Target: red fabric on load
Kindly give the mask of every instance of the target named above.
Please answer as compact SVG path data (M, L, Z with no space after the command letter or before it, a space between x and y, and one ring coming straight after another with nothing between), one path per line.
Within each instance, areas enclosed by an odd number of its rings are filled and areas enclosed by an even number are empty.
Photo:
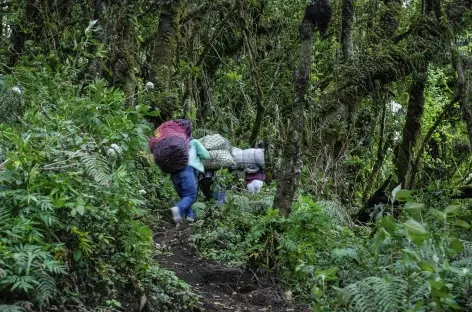
M154 144L152 150L155 162L160 168L164 173L171 173L179 171L185 169L188 163L188 150L189 148L187 139L183 137L177 136L170 136L166 138L161 140Z
M189 141L192 129L190 121L184 120L171 120L158 127L155 131L155 137L151 137L149 141L149 146L154 156L155 163L160 167L163 172L167 173L171 173L182 170L187 166L188 162Z
M175 122L181 126L185 131L185 132L190 139L192 136L192 123L187 119L176 119Z
M168 137L168 136L177 135L189 138L185 128L177 122L173 120L162 124L162 125L157 128L154 134L157 141L159 141Z

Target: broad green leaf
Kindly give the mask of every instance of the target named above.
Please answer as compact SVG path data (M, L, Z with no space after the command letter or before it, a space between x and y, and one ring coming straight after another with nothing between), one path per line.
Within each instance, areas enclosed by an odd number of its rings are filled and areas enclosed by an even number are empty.
M419 223L413 219L409 219L404 223L405 227L409 234L414 235L418 235L423 236L428 234L428 231Z
M408 249L402 249L403 255L405 257L412 260L418 261L422 260L421 259L418 253L415 251Z
M422 300L420 300L416 302L415 305L409 308L408 312L424 312L424 301Z
M462 243L459 239L453 239L450 243L450 247L459 253L464 251L464 247Z
M420 245L428 238L428 234L429 234L421 224L411 218L404 223L405 229L410 240L419 246Z
M377 249L378 247L384 243L387 239L388 234L384 228L382 227L381 229L380 227L376 235L373 243L373 247Z
M409 190L399 190L395 195L395 199L399 201L407 201L411 199L411 194L413 193Z
M154 116L156 117L160 116L161 112L156 110L154 111L150 111L143 114L143 115L148 116Z
M85 211L85 206L81 205L78 205L76 208L77 213L82 216L84 215Z
M318 288L320 287L314 286L312 289L312 294L318 299L320 299L321 298L323 293L322 289Z
M391 235L393 235L395 231L396 227L395 219L392 216L388 215L383 218L382 218L381 222L380 222L383 228Z
M317 278L321 278L322 280L326 280L330 281L339 279L337 277L338 268L336 267L332 267L325 270L316 269L315 273L317 277Z
M75 261L79 261L81 258L82 254L82 250L80 249L75 249L73 255L73 257Z
M432 209L431 212L433 215L434 216L440 221L441 221L441 222L445 220L447 216L446 215L446 214L436 209Z
M418 263L418 265L421 269L422 271L431 272L435 272L435 267L436 267L433 263L429 263L422 261Z
M446 206L445 213L449 216L453 216L457 214L460 210L461 206L459 205L452 205L447 207Z
M408 214L415 216L419 216L421 212L424 208L424 204L422 203L411 202L407 202L404 206L403 210L404 209Z
M359 265L359 261L360 262L358 258L357 252L355 249L351 248L347 248L339 249L341 248L337 248L333 250L333 252L338 258L348 257L355 260Z
M455 221L455 225L459 227L466 228L464 229L469 229L471 227L470 224L465 221L459 219Z
M458 311L463 311L463 307L462 307L451 297L444 299L444 302L448 307Z

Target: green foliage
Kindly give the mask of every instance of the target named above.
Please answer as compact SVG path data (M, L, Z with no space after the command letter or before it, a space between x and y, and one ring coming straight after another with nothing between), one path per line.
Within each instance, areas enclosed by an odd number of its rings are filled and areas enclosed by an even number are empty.
M369 277L358 282L352 284L344 288L342 292L350 311L360 311L364 312L377 311L386 311L384 312L404 310L405 297L407 299L408 285L404 279L394 278L391 279L378 277Z
M230 195L225 205L218 207L213 206L207 207L202 220L197 221L196 234L191 238L205 257L238 265L246 262L253 266L271 271L279 276L294 293L306 299L318 300L322 297L315 296L314 287L326 291L329 284L336 280L338 275L346 276L349 281L355 281L358 275L352 273L350 269L350 261L359 261L353 254L357 252L353 248L349 255L357 259L345 261L340 254L332 253L332 248L343 248L355 243L361 244L352 232L345 228L335 225L326 206L317 204L308 196L301 196L297 202L292 213L288 218L284 218L279 215L278 210L269 209L271 201L266 199L266 194L258 194L254 200L246 196L236 195ZM260 204L267 201L268 205L263 210L255 208ZM336 268L333 264L340 264ZM361 247L359 252L364 252Z
M395 195L408 197L404 220L396 220L388 215L379 220L373 233L358 230L354 233L350 224L342 225L331 211L332 207L324 202L317 203L307 196L300 196L289 218L282 218L276 210L269 209L262 213L251 208L252 201L246 196L232 195L226 204L220 207L200 207L204 211L192 239L205 257L235 264L246 263L250 266L270 271L283 281L286 288L290 290L300 299L312 302L315 311L447 311L470 305L470 295L472 243L464 239L469 225L463 218L466 211L457 205L450 205L441 210L427 212L424 204L411 201L411 196L405 192Z
M430 226L411 218L404 222L396 221L387 215L378 224L376 234L371 248L372 255L383 275L371 276L347 286L341 290L347 306L354 311L396 311L400 310L415 311L442 311L455 310L462 306L470 306L468 291L472 276L469 268L470 242L461 239L456 226L460 217L461 206L454 205L446 207L443 211L437 210L426 216L429 221ZM406 209L407 214L421 217L422 212L415 209ZM410 203L409 208L424 207L419 203Z
M28 87L24 95L28 107L20 124L0 124L0 140L5 158L0 175L0 291L5 304L2 309L13 311L27 305L36 310L54 306L64 309L70 305L92 307L118 302L126 295L146 295L151 308L161 311L174 311L177 307L194 305L195 299L188 286L178 280L173 274L157 267L152 258L154 251L151 230L138 220L146 215L145 205L150 206L158 194L161 185L165 190L164 178L154 166L150 167L141 151L147 151L147 139L151 129L144 119L147 109L123 108L123 96L120 91L107 88L103 80L93 81L84 88L84 95L68 78L72 73L66 70L59 75L44 68L27 67L18 69L14 78Z

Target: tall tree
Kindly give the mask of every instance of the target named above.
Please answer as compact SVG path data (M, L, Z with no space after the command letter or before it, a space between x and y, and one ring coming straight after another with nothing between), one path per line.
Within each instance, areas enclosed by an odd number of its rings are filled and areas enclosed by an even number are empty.
M342 0L341 28L341 40L340 38L342 49L344 61L345 59L347 61L352 59L354 52L352 33L353 24L354 18L354 0Z
M429 60L425 60L422 66L418 67L417 71L412 74L412 83L410 89L408 106L406 120L403 132L403 136L398 155L396 167L397 167L397 175L400 182L404 188L409 188L414 183L415 179L411 172L416 173L416 169L412 171L414 164L414 154L421 131L421 126L424 109L425 96L424 94L428 77L428 68ZM426 20L429 18L439 23L441 18L440 4L440 0L423 0L423 16Z
M182 11L184 6L184 0L165 0L161 2L157 37L156 39L155 52L153 62L153 71L151 78L156 84L157 90L162 92L168 90L173 63L177 47L180 19L182 15Z
M135 70L135 56L136 52L134 49L138 47L138 43L135 39L134 31L132 23L131 24L133 6L127 1L119 1L112 8L115 17L116 15L115 34L116 40L115 45L119 49L114 49L113 55L111 61L113 73L112 81L114 86L121 88L124 92L126 105L131 106L134 104L134 94L136 85Z
M20 11L18 12L19 18L17 22L13 23L11 27L10 44L8 59L9 59L8 65L10 68L16 65L16 64L25 51L25 45L26 41L34 36L38 30L39 25L37 24L40 13L36 4L34 0L25 0L24 3L24 7L19 9Z
M399 181L404 188L408 188L410 183L412 163L413 161L414 152L421 130L421 121L424 110L424 92L427 80L427 68L426 66L418 72L413 74L411 87L410 87L408 107L405 125L403 131L403 137L397 161L397 173Z
M244 42L247 48L248 56L249 60L252 79L255 89L256 114L256 118L253 127L249 141L251 146L255 147L256 143L263 121L264 114L265 110L264 101L264 92L263 94L259 73L256 67L256 60L255 49L252 43L252 38L251 33L248 28L247 21L244 14L244 8L243 1L239 0L239 11L240 21Z
M294 198L298 185L301 173L302 162L301 143L304 126L304 108L306 105L306 97L310 74L312 61L312 54L314 35L315 30L318 28L323 35L331 17L331 9L326 1L318 0L312 0L307 6L305 15L299 30L301 42L300 54L298 67L294 75L294 103L288 131L287 131L289 139L284 148L282 159L282 163L277 180L277 188L274 200L274 207L278 208L282 215L286 216L290 214Z

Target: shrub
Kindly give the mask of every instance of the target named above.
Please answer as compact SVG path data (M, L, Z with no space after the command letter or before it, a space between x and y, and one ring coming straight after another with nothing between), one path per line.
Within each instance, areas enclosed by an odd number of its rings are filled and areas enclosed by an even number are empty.
M139 220L148 213L145 208L168 190L163 177L154 166L148 166L142 151L147 151L147 137L152 131L144 119L150 108L142 105L131 108L123 108L123 93L105 87L105 81L97 80L85 86L82 94L69 78L74 76L73 68L57 74L44 68L20 68L14 78L27 87L24 96L27 110L19 123L0 124L0 143L2 154L6 155L0 174L0 303L4 303L1 309L20 310L24 308L35 311L50 306L62 307L82 305L96 307L118 302L130 291L137 299L144 294L156 309L170 311L177 306L191 306L196 301L188 286L178 281L174 274L158 268L152 259L153 252L152 231Z

